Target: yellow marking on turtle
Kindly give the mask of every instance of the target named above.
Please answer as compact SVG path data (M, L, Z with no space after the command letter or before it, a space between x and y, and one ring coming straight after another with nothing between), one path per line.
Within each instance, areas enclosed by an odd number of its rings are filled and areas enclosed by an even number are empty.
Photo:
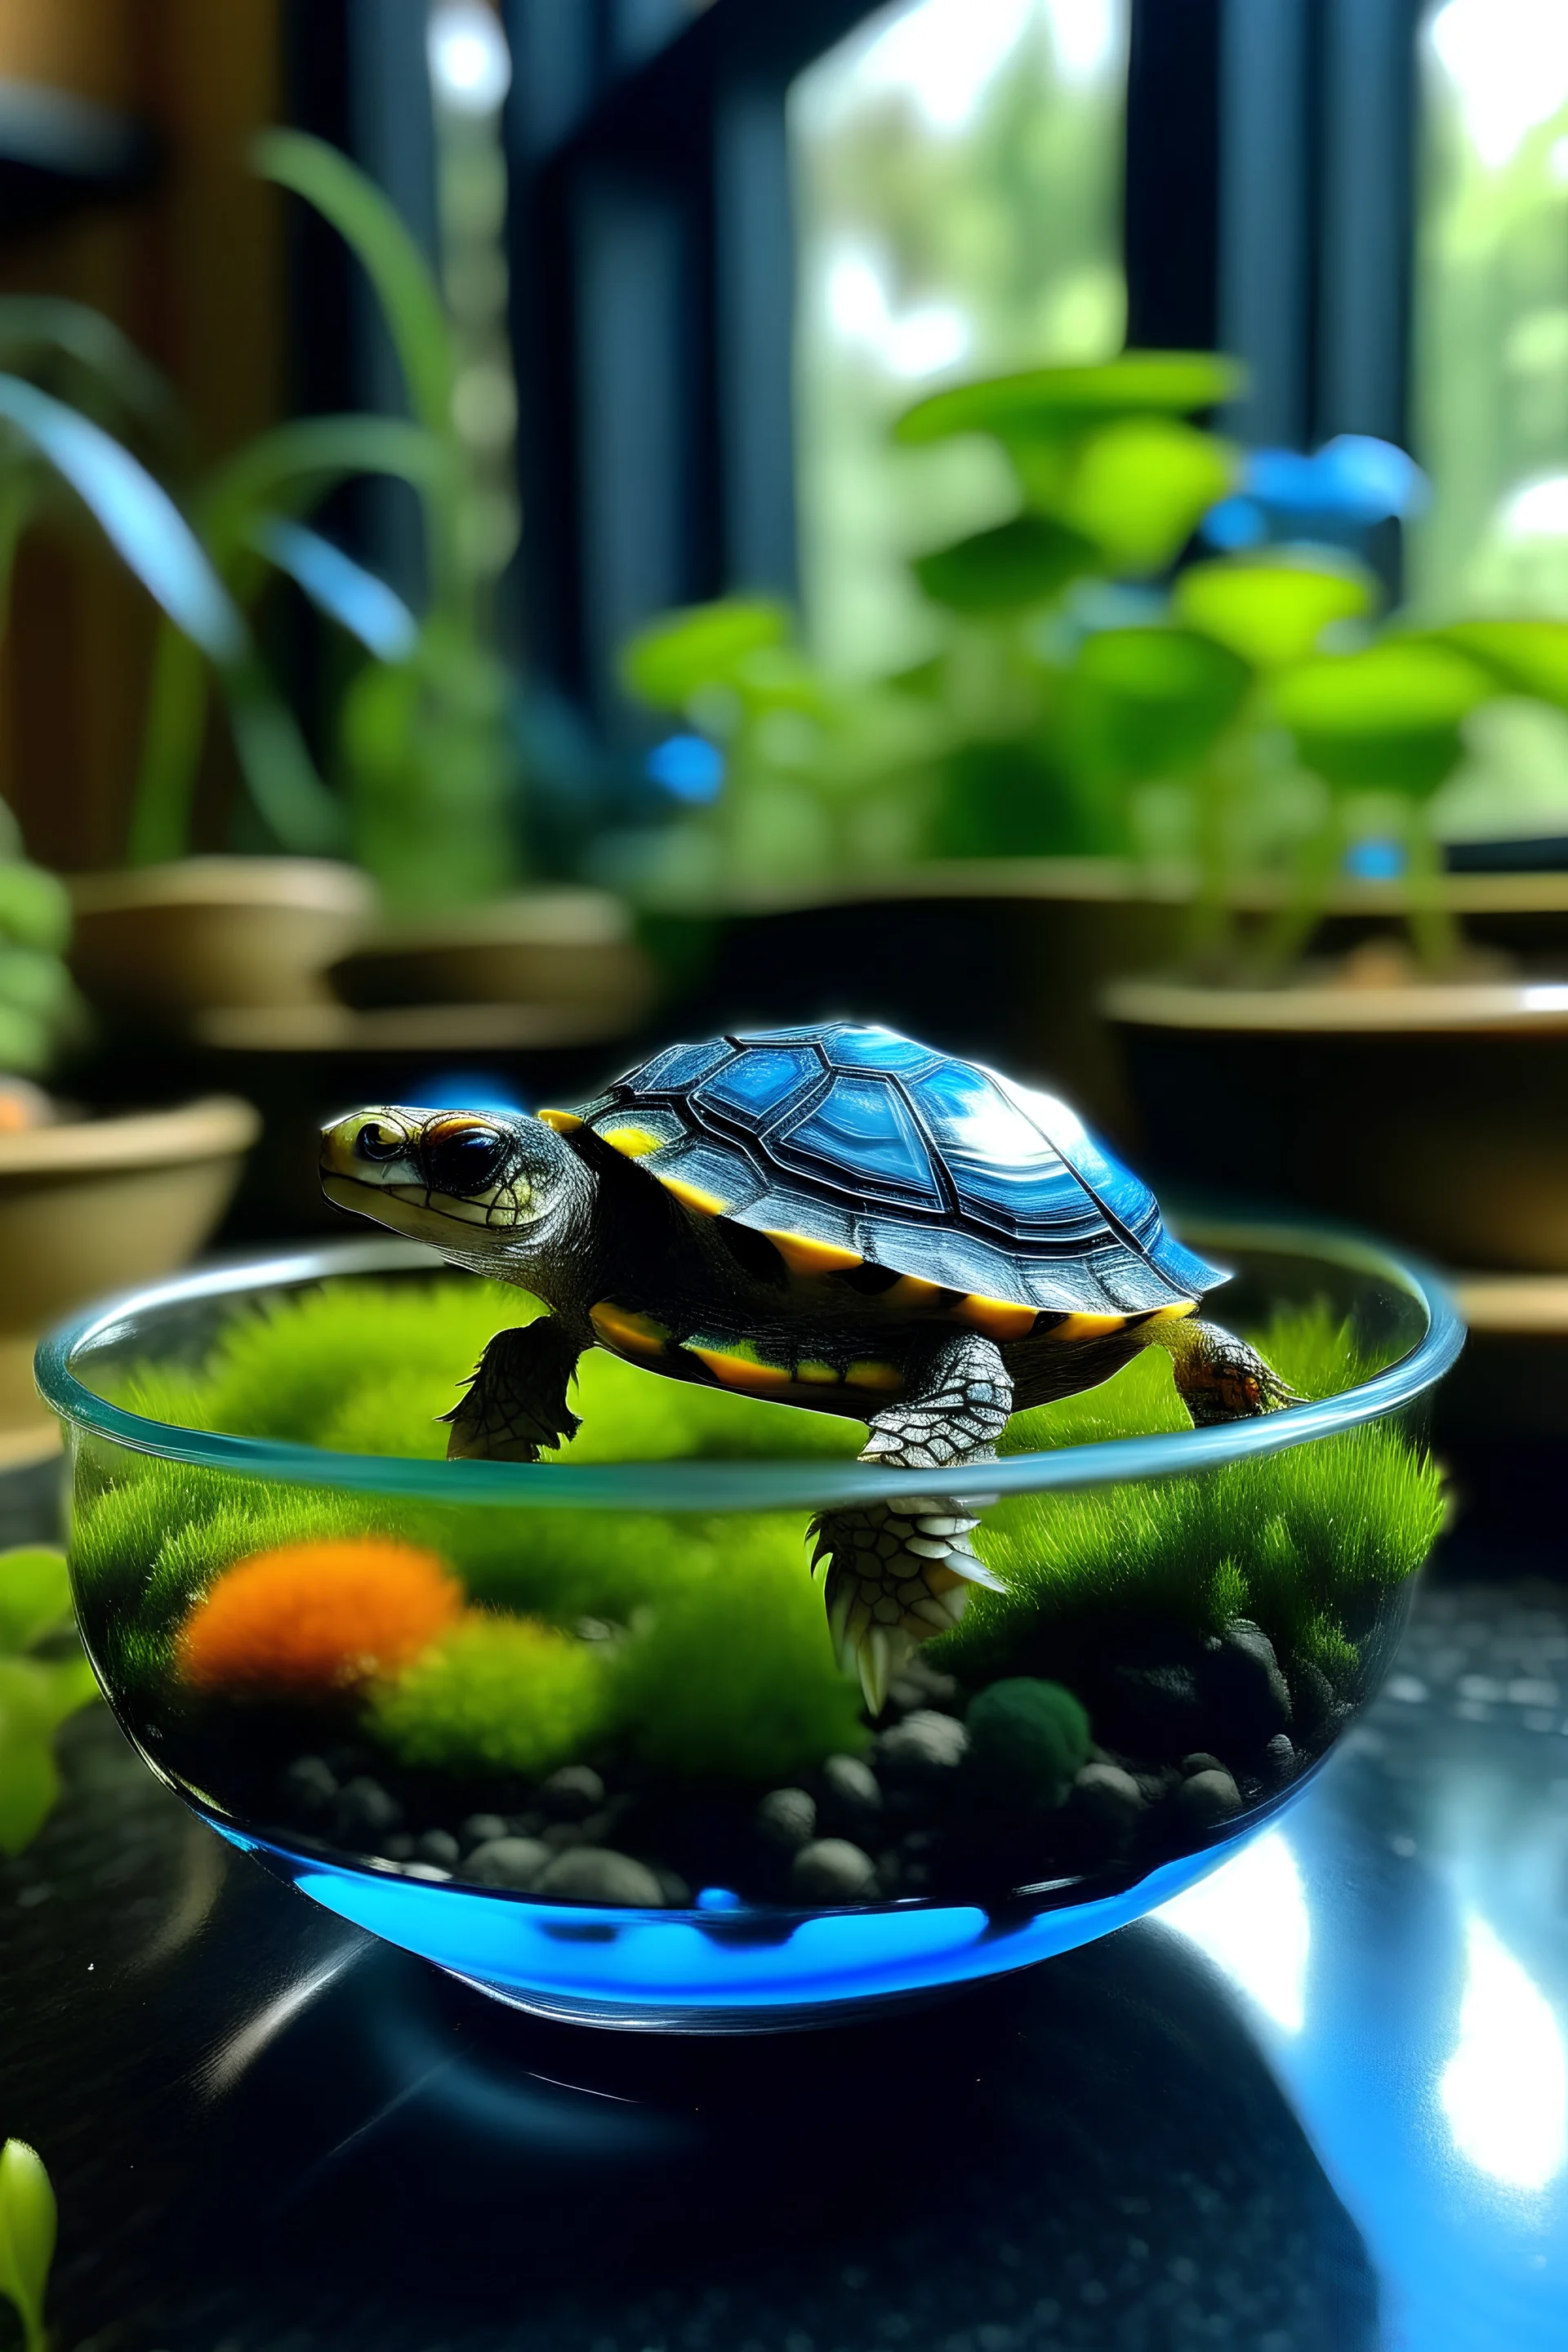
M978 1294L969 1294L956 1303L952 1310L955 1319L970 1324L994 1339L1004 1340L1024 1337L1034 1328L1037 1311L1035 1307L993 1298ZM1111 1321L1118 1322L1125 1318L1116 1318Z
M729 1203L712 1192L672 1176L650 1171L670 1193L685 1206L703 1215L721 1215L727 1212Z
M614 1128L601 1128L596 1131L617 1150L631 1158L642 1158L663 1148L665 1139L634 1125Z
M536 1113L538 1118L560 1133L566 1134L583 1127L584 1121L580 1116L573 1112L543 1108Z
M832 1365L817 1360L801 1360L795 1367L795 1378L798 1381L822 1385L841 1383L842 1376Z
M793 1386L795 1377L789 1368L764 1363L748 1343L742 1342L726 1349L706 1348L688 1341L684 1351L700 1359L725 1387L768 1394Z
M903 1376L897 1367L888 1362L875 1360L863 1360L848 1365L844 1377L846 1385L890 1391L900 1390L903 1386Z
M596 1332L613 1349L629 1350L639 1355L657 1357L667 1352L671 1335L667 1328L654 1318L605 1300L590 1307L589 1318Z
M943 1286L922 1277L905 1275L878 1297L876 1303L883 1308L894 1311L919 1311L931 1308L942 1295Z
M765 1237L776 1247L793 1274L813 1277L857 1267L864 1262L860 1254L853 1250L803 1235L773 1229L763 1229Z

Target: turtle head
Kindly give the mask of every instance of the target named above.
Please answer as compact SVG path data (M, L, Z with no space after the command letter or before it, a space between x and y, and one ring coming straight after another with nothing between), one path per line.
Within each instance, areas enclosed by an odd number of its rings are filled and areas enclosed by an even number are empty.
M356 1111L322 1129L320 1164L323 1192L332 1202L464 1259L485 1257L528 1258L563 1247L591 1205L593 1178L578 1156L551 1125L526 1114L384 1106Z

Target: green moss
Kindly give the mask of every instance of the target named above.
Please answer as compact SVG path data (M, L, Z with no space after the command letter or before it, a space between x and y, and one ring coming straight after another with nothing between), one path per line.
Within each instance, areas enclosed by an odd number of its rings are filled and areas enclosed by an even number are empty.
M970 1745L964 1764L965 1777L975 1795L994 1804L1050 1810L1063 1802L1076 1774L1089 1759L1090 1718L1076 1696L1058 1683L1026 1677L1007 1677L990 1685L973 1699L966 1719Z
M765 1784L809 1769L835 1752L856 1752L867 1741L856 1689L837 1668L818 1591L805 1572L798 1524L792 1519L763 1518L727 1527L708 1567L662 1600L616 1660L619 1704L632 1746L647 1762L676 1774Z
M1315 1621L1341 1626L1345 1605L1370 1591L1397 1584L1422 1565L1441 1527L1445 1509L1440 1475L1433 1462L1385 1428L1373 1427L1197 1476L1171 1478L1079 1496L1020 1497L995 1507L975 1536L976 1549L1005 1581L1005 1592L976 1591L958 1629L932 1646L932 1660L969 1679L984 1680L1048 1638L1051 1621L1088 1610L1122 1609L1213 1629L1237 1613L1254 1619L1276 1641L1297 1646Z
M611 1680L601 1647L552 1631L536 1621L474 1613L397 1678L374 1692L364 1719L366 1729L407 1766L433 1768L467 1777L490 1770L534 1776L581 1756L601 1738L610 1717Z
M172 1638L186 1610L219 1570L246 1553L307 1538L363 1531L399 1536L449 1560L476 1604L568 1630L586 1617L634 1627L613 1674L623 1734L648 1761L676 1771L760 1781L799 1771L864 1738L856 1693L832 1656L819 1592L807 1575L804 1515L750 1518L463 1506L279 1487L88 1445L79 1466L74 1552L88 1631L108 1672L127 1693L170 1696ZM1408 1575L1425 1557L1443 1517L1438 1473L1393 1429L1381 1426L1210 1474L1073 1496L1021 1496L989 1512L976 1542L1008 1590L973 1592L963 1624L934 1647L932 1659L976 1685L1049 1664L1058 1628L1120 1612L1206 1629L1245 1614L1335 1676L1345 1674L1365 1596ZM439 1419L491 1331L532 1311L524 1293L464 1277L412 1285L336 1282L227 1328L203 1372L142 1372L121 1391L125 1402L165 1420L363 1452L440 1457L447 1433ZM857 1424L665 1380L595 1351L584 1360L577 1402L586 1423L569 1461L848 1454L862 1441ZM1165 1356L1151 1349L1101 1389L1013 1418L1004 1452L1185 1427ZM1333 1393L1370 1370L1349 1330L1320 1307L1278 1318L1258 1341L1286 1378L1310 1395ZM464 1670L494 1696L507 1684L498 1647L480 1675L479 1644Z

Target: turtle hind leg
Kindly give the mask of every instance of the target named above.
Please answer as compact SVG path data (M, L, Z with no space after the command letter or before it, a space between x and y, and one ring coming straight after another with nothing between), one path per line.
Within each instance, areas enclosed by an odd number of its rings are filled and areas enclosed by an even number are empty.
M496 1333L487 1345L464 1397L443 1419L450 1425L447 1458L536 1462L542 1447L553 1447L574 1435L581 1423L566 1403L566 1389L574 1377L581 1349L552 1317L544 1317L526 1326Z
M1218 1325L1189 1318L1151 1326L1150 1339L1171 1353L1175 1388L1195 1427L1204 1427L1255 1417L1308 1401L1281 1379L1257 1350Z
M951 1630L963 1614L970 1584L999 1585L977 1558L969 1540L978 1519L960 1504L940 1497L918 1497L825 1512L813 1522L815 1568L826 1559L825 1597L836 1649L847 1670L857 1671L871 1715L882 1712L889 1683L918 1645ZM1012 1384L994 1343L977 1335L961 1335L930 1359L906 1396L874 1416L861 1460L895 1469L938 1470L991 1460L1011 1406Z

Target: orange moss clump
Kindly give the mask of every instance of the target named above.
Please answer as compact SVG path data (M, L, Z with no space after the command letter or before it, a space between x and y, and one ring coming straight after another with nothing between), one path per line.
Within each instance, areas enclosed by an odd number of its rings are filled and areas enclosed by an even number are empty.
M261 1697L320 1699L397 1673L427 1648L461 1613L463 1589L438 1557L393 1539L370 1536L296 1542L243 1559L223 1572L187 1619L175 1643L182 1678L202 1691Z

